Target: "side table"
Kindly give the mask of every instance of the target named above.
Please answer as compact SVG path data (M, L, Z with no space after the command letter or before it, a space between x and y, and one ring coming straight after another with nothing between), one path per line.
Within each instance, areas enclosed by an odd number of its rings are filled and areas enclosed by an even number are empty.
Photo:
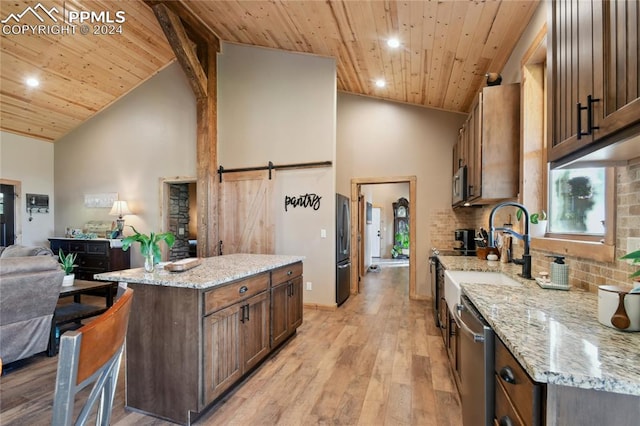
M51 357L56 355L58 350L58 338L56 330L62 325L74 322L80 325L81 320L102 314L113 305L113 297L119 284L113 282L85 281L76 279L73 286L66 287L62 287L59 298L63 298L73 296L74 299L72 303L67 304L56 307L52 320L49 343L47 351L47 355ZM81 296L94 290L104 290L105 296L105 306L98 306L81 303Z

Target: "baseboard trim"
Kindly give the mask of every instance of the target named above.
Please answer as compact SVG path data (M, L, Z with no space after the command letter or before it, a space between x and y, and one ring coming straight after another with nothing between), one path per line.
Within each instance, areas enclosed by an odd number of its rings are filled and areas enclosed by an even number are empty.
M304 303L303 306L304 308L309 309L319 310L328 311L333 311L337 310L337 305L326 305L311 303Z

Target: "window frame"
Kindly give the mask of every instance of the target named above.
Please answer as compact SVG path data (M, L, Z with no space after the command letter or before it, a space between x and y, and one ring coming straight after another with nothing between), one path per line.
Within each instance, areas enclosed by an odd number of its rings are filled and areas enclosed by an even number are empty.
M540 238L533 238L531 244L531 248L542 250L599 261L607 262L611 262L615 260L616 222L615 205L616 193L616 178L615 167L606 167L605 172L605 228L604 237L587 234L552 234L547 231L544 237ZM548 212L548 202L546 198L544 201L545 208ZM547 190L549 180L547 177ZM546 171L550 172L548 166Z

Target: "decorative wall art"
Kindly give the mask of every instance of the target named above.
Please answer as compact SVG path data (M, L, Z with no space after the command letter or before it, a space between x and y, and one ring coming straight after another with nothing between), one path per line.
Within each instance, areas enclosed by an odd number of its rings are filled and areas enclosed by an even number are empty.
M322 197L316 194L312 193L307 193L307 194L296 196L285 196L284 207L286 212L290 206L294 208L298 207L309 208L313 208L313 210L318 210L320 207L320 202Z
M118 200L118 193L117 192L113 193L107 193L85 194L84 197L84 206L88 208L111 208L116 200Z
M31 222L33 219L33 213L49 213L49 196L44 194L34 194L26 193L26 210L29 215L28 220Z

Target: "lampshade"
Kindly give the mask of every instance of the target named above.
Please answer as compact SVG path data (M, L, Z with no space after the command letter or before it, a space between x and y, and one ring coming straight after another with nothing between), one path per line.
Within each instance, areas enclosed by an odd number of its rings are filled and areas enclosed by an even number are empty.
M129 209L126 201L120 200L115 200L111 210L109 213L109 215L121 217L125 215L129 215L133 213L129 210Z

